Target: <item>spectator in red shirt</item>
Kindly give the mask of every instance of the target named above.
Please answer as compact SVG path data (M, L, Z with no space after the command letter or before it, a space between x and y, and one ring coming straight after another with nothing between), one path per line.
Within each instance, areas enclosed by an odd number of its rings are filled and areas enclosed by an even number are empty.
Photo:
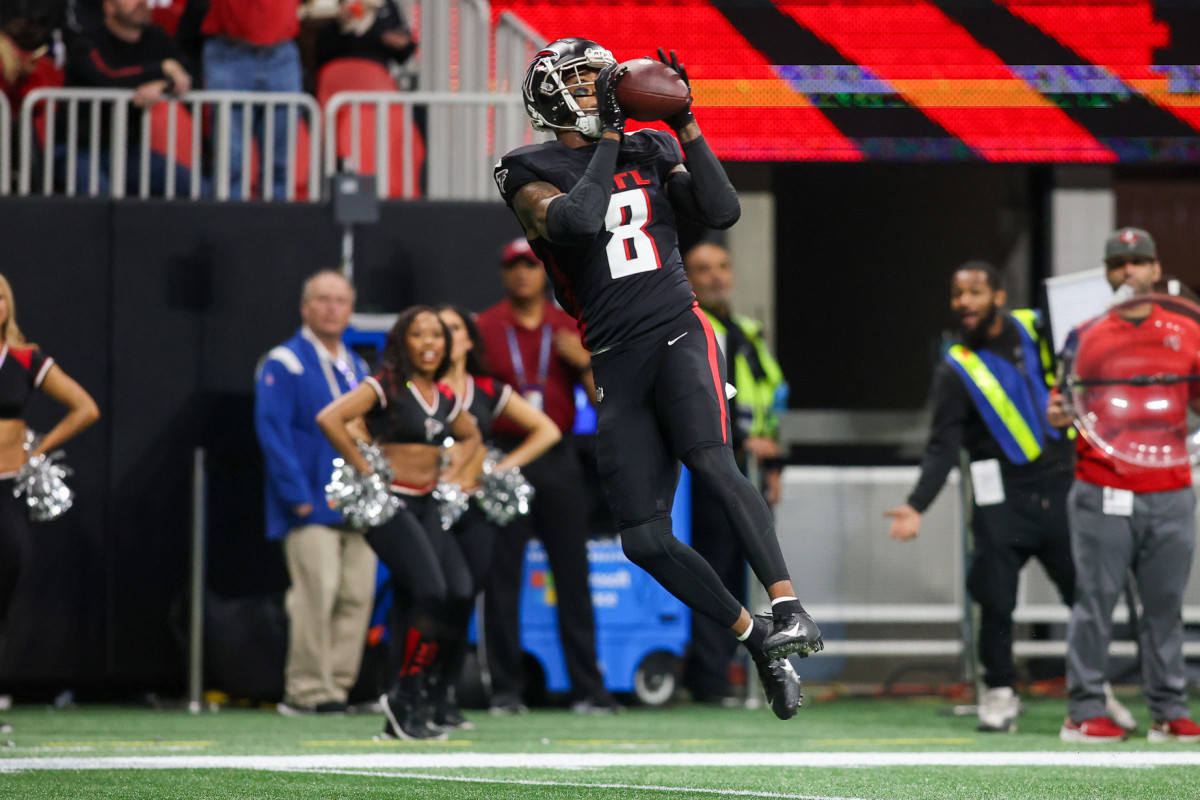
M203 48L205 89L214 90L296 93L302 91L302 71L299 50L295 40L299 31L298 0L211 0L201 31L208 37ZM286 197L288 154L287 109L276 108L273 130L272 181L263 187L263 198L282 199ZM242 109L236 105L232 110L230 133L230 197L242 198L242 175L244 167ZM265 121L263 113L256 113L252 122L255 138L265 158L264 133Z
M534 535L545 545L557 592L559 632L572 689L572 711L608 713L619 708L605 687L597 664L594 615L588 579L586 504L581 502L586 493L577 446L571 435L575 417L574 386L577 381L590 379L590 359L571 316L551 304L546 295L546 272L527 241L520 237L506 246L502 256L502 280L508 298L479 314L477 321L485 346L490 374L517 389L531 404L545 412L563 432L563 440L522 470L536 491L530 517L515 519L497 540L485 593L485 637L492 687L491 712L498 715L524 712L522 656L519 635L519 598L526 540ZM521 443L526 433L501 417L494 425L495 443L506 452Z
M1189 462L1158 465L1136 461L1126 449L1154 451L1168 445L1183 451L1187 430L1186 409L1199 406L1195 382L1162 382L1133 380L1158 375L1191 377L1200 374L1200 326L1195 318L1176 313L1153 301L1120 306L1077 332L1071 373L1080 380L1097 382L1083 387L1089 415L1099 417L1089 430L1106 441L1096 442L1093 435L1078 437L1075 482L1068 497L1068 515L1076 574L1076 593L1067 635L1068 714L1059 737L1070 742L1121 741L1129 735L1106 714L1103 690L1112 635L1112 612L1132 570L1142 608L1138 624L1144 694L1152 716L1149 742L1200 742L1200 727L1192 721L1187 702L1182 604L1195 546L1195 496ZM1104 248L1109 285L1135 299L1149 294L1162 273L1154 240L1145 230L1123 227L1109 237ZM1057 427L1071 423L1064 396L1054 395L1048 405L1048 420Z

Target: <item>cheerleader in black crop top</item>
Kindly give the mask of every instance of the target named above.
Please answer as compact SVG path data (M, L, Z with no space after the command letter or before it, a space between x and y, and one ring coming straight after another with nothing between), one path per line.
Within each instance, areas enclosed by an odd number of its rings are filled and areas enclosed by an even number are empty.
M392 624L392 638L398 644L393 686L381 700L386 715L385 734L407 739L427 739L436 734L428 727L427 705L423 699L430 670L438 663L442 641L451 633L446 610L469 601L472 590L470 574L456 538L440 529L435 505L429 495L442 470L443 442L451 436L463 444L451 456L450 474L455 476L480 448L480 431L451 389L438 381L449 367L450 335L434 311L427 307L413 307L401 314L387 337L380 371L318 413L318 425L347 462L363 473L370 470L352 438L349 427L365 416L369 431L389 459L394 473L392 490L403 496L404 506L389 522L366 531L366 539L390 572L396 608L405 618Z
M490 441L493 421L502 414L529 432L524 441L497 464L498 470L525 466L561 440L561 433L551 418L533 406L509 385L486 376L482 366L483 342L470 312L457 306L443 305L438 307L438 314L451 336L450 368L442 380L462 401L463 407L474 419L485 442ZM447 727L460 727L466 723L448 689L455 684L463 662L468 625L476 594L481 591L490 565L495 529L476 504L471 504L452 530L466 559L473 583L472 594L468 602L451 610L449 616L456 634L446 643L445 659L431 678L435 723ZM480 448L457 475L455 481L468 490L477 486L486 450Z
M17 324L13 293L7 280L0 274L0 646L5 641L4 629L22 565L31 547L28 515L24 497L13 497L14 478L18 470L31 456L51 452L93 423L100 416L96 404L87 392L35 346L27 344ZM67 414L47 432L31 453L25 450L26 434L24 411L32 396L40 390L67 408Z

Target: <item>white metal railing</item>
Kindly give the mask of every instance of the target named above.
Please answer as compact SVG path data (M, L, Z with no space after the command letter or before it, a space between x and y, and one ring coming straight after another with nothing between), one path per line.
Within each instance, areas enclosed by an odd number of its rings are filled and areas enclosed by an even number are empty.
M0 196L8 195L11 190L11 161L12 145L11 141L12 121L11 107L6 94L0 91Z
M547 41L545 37L511 12L505 11L498 20L495 31L494 42L495 92L521 96L525 71L536 54ZM523 131L530 131L530 126L527 118L523 117L512 121L514 129L505 133L510 136L519 137Z
M534 141L532 129L528 126L520 97L479 92L418 92L342 92L333 96L325 105L325 171L330 175L342 170L362 172L363 110L372 109L374 117L374 161L378 197L396 196L391 185L391 159L399 155L407 166L412 162L414 108L425 107L430 133L426 138L426 198L489 200L498 199L491 178L493 164L507 151ZM350 115L350 151L338 154L338 123L341 114ZM414 170L404 167L400 197L415 197ZM402 109L403 135L392 130L393 107ZM401 142L398 155L390 146L398 137ZM435 115L441 122L437 129L432 124Z
M420 43L417 55L420 61L418 89L422 91L445 91L482 92L488 90L488 69L490 58L491 9L487 0L420 0L414 7L410 22L418 36Z
M42 135L41 194L99 195L103 160L109 161L103 173L110 184L113 198L126 197L131 171L136 169L136 195L144 199L154 194L168 198L212 196L220 200L250 196L252 184L250 164L255 117L261 114L260 169L261 197L275 200L276 125L283 123L286 160L283 199L296 200L301 150L307 150L308 199L316 201L321 196L320 147L320 110L314 98L301 93L271 93L195 91L178 98L168 98L141 113L137 139L130 138L129 124L133 94L131 90L80 88L35 89L23 102L20 118L19 194L34 194L33 181L35 137ZM211 115L214 134L211 169L207 169L202 131L206 114ZM235 119L240 119L241 164L233 164L232 130ZM162 158L162 186L153 185L151 164ZM86 154L86 187L79 186L80 157ZM161 150L152 150L152 124L156 135L165 138ZM86 107L87 132L80 130L81 114ZM60 112L65 118L65 136L59 136ZM187 177L189 185L181 190L178 181ZM180 166L188 167L187 173L176 174ZM187 136L180 151L180 134ZM211 192L205 185L211 176Z
M958 472L952 472L946 487L924 514L919 538L903 545L889 540L883 511L901 504L920 473L916 467L788 467L784 469L782 502L776 510L776 526L785 557L794 570L803 569L806 606L819 624L852 625L862 635L869 626L882 633L891 626L916 624L954 626L960 632L969 607L965 592L965 557L967 550ZM942 637L914 635L905 639L864 636L854 638L828 637L825 650L832 656L956 656L964 653L964 637L948 633ZM1022 571L1014 622L1066 624L1070 612L1040 568L1030 568ZM1032 657L1065 654L1065 641L1023 640L1014 642L1015 656ZM1200 623L1200 581L1193 580L1185 594L1183 616L1187 624ZM1112 655L1129 655L1137 650L1133 642L1115 641L1110 648ZM1129 621L1129 610L1123 602L1114 611L1114 623ZM1186 642L1185 655L1200 655L1200 642ZM1200 548L1194 556L1193 575L1200 575Z

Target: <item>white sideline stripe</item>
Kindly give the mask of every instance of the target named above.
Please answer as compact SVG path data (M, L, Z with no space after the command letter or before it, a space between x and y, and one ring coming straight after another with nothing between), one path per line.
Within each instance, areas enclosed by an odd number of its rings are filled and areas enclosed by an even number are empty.
M467 768L584 769L630 766L721 767L750 766L844 768L912 766L948 766L967 767L990 766L1058 766L1134 768L1160 766L1200 766L1200 752L1184 751L1144 752L898 752L682 753L559 753L537 754L524 753L324 754L285 756L227 756L175 755L171 756L0 758L0 772L35 770L162 769L247 769L272 770L353 769L454 769Z
M611 789L664 792L674 795L682 793L693 793L740 797L769 798L788 800L865 800L861 798L819 795L795 794L742 790L663 786L639 784L591 783L563 781L500 779L400 772L389 772L346 770L329 770L311 769L293 771L302 773L353 775L412 780L430 780L467 783L598 789Z

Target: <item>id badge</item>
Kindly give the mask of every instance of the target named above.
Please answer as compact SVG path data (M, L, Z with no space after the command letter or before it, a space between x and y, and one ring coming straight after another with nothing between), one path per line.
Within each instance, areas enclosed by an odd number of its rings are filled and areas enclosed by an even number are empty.
M522 389L522 396L535 408L539 411L544 411L544 396L540 387L532 386L528 386Z
M1118 489L1110 487L1103 487L1103 499L1102 510L1105 515L1128 517L1132 515L1134 495L1132 491Z
M1005 501L1005 496L1000 467L999 459L989 459L971 462L970 470L974 499L977 506L999 505Z

